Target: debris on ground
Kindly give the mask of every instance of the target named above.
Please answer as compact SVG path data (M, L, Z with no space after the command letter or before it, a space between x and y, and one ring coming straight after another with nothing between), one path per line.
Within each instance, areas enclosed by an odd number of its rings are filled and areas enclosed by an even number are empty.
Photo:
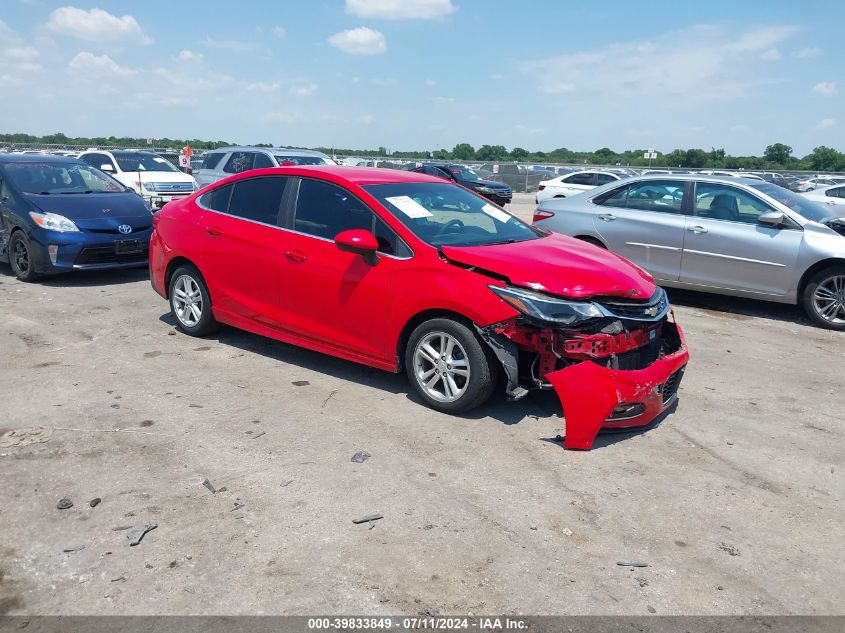
M740 556L741 554L738 548L734 546L724 542L720 542L718 546L720 550L724 551L731 556Z
M83 550L86 546L83 544L76 544L78 545L74 545L67 547L66 547L62 550L64 554L65 553L71 553Z
M306 380L295 380L297 381L292 381L292 385L300 387L302 386L306 386L310 385L310 382Z
M651 605L647 605L647 609L649 613L656 614L656 609L652 606Z
M101 503L102 499L98 497L95 498L89 501L89 505L92 509Z
M353 524L360 524L374 521L382 519L384 515L376 513L376 514L367 515L357 519L353 519Z
M58 501L57 505L57 509L62 510L68 509L72 507L74 502L67 498L63 498Z
M146 523L143 527L131 530L126 535L130 542L130 546L138 545L148 532L157 528L157 524Z
M22 447L37 443L44 443L50 440L54 429L49 427L39 427L35 428L30 428L16 429L7 431L0 436L0 448Z
M266 435L266 432L262 431L253 436L252 439L256 439L264 435Z
M351 461L357 463L362 463L372 456L368 452L364 451L358 451L352 456Z
M638 583L640 587L644 587L649 585L649 583L647 579L643 577L638 577L634 579L638 582Z
M125 576L123 575L111 579L110 582L124 582L127 580Z
M286 487L292 483L293 483L293 480L289 480L282 484L281 483L281 487Z
M245 507L245 504L239 502L235 502L234 505L234 506L230 511L230 512L235 511L241 508Z
M202 485L208 489L208 490L214 494L218 491L216 489L213 485L206 477L202 483Z
M116 526L112 528L111 527L112 531L124 531L132 528L132 526L130 525L124 525L122 526Z
M634 567L640 568L649 567L648 563L640 561L619 561L616 564L619 566Z
M337 389L333 389L329 394L323 402L320 408L324 408L329 401L338 391Z

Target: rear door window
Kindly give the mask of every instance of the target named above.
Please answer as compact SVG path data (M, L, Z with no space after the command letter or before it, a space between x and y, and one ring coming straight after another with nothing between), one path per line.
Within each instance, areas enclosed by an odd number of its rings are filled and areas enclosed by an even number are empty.
M628 185L627 190L626 208L666 213L680 213L682 204L685 183L681 181L648 180Z
M213 169L217 168L221 160L225 154L218 152L213 152L208 154L207 154L202 158L201 169Z
M256 155L252 152L233 152L223 169L224 172L232 174L241 173L251 169Z
M229 202L234 186L233 184L228 184L214 189L202 195L198 201L200 206L207 209L227 214Z
M618 179L616 177L606 174L596 174L596 182L598 186L614 182Z
M234 216L261 223L275 226L279 225L279 217L283 195L289 178L281 176L269 176L240 180L235 183L228 205L228 213Z
M255 159L253 165L254 169L275 167L276 166L268 155L260 152L255 154Z
M582 174L574 174L570 176L563 179L563 182L567 184L582 185L593 185L593 173L584 173Z

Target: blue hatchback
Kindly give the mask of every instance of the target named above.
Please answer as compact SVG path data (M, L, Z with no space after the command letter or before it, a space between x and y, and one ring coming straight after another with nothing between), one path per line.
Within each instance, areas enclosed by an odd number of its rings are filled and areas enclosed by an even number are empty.
M96 168L76 159L44 155L0 155L0 261L8 261L15 275L23 281L32 281L40 275L83 269L109 269L147 266L149 243L152 230L152 213L143 198Z

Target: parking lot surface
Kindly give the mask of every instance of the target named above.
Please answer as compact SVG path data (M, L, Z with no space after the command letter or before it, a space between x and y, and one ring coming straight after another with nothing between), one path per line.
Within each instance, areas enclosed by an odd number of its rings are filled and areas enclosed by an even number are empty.
M34 284L21 284L0 264L2 431L43 426L54 429L44 442L0 448L0 614L217 614L416 613L643 614L829 614L842 612L843 508L843 363L845 335L811 327L797 308L679 292L671 294L692 355L676 410L652 429L632 434L601 435L591 452L564 451L554 439L565 427L552 392L508 404L502 395L464 417L447 416L421 406L403 378L227 328L204 340L176 332L166 304L150 287L146 270L65 276ZM134 548L120 527L157 524ZM529 217L534 202L526 196L510 208ZM354 525L353 520L377 512L383 519ZM350 460L358 450L371 456L360 464ZM71 499L72 508L57 509L61 498Z

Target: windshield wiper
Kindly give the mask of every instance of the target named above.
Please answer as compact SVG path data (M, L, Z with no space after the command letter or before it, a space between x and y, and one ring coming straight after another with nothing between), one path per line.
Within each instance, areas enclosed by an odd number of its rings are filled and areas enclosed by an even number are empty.
M66 195L85 194L90 194L94 192L91 190L87 190L85 191L69 191L61 192L62 195Z
M505 240L493 242L488 242L480 244L478 245L483 246L494 245L509 244L517 242L518 240L514 238L510 238Z

